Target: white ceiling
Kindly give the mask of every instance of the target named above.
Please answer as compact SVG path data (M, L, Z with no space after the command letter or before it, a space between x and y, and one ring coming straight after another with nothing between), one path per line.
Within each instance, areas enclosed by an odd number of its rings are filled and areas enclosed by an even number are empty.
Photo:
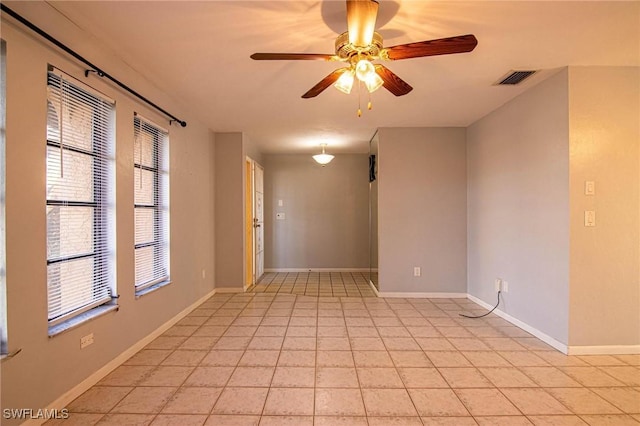
M415 88L409 95L397 98L382 88L372 95L373 109L356 118L357 94L345 95L331 87L314 99L302 99L301 95L341 64L317 61L252 61L248 55L258 52L334 53L334 40L338 33L346 30L345 1L125 1L49 2L48 7L30 8L24 4L14 8L36 22L43 22L42 12L63 14L91 37L107 46L124 61L185 105L204 123L216 131L242 131L265 152L315 152L320 142L328 143L330 152L366 152L368 140L379 127L412 126L467 126L561 68L567 66L640 66L640 1L601 2L593 1L380 1L378 27L385 38L385 46L472 33L480 42L472 53L394 61L384 64ZM499 87L492 85L509 70L534 69L543 71L516 87ZM62 37L54 28L45 28L54 36ZM91 52L78 51L90 60ZM96 64L108 71L108 64ZM170 111L180 118L181 111Z

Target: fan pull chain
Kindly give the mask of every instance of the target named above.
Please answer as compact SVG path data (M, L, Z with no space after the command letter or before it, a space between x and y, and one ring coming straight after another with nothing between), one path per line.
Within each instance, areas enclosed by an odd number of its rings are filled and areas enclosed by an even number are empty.
M367 104L368 110L372 110L372 107L371 94L372 93L368 92L368 106Z
M358 81L358 105L357 116L360 117L362 116L361 105L361 83L359 79Z

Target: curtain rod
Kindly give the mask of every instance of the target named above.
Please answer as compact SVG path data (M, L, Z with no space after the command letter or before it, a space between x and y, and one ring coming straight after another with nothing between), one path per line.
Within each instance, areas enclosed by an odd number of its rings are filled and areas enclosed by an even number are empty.
M120 87L144 102L171 118L170 124L174 121L178 123L183 127L187 126L186 121L181 120L176 117L126 85L110 75L53 37L30 22L2 3L0 3L0 10L6 13L39 35L91 68L85 71L85 78L91 72L95 72L98 76L107 78Z

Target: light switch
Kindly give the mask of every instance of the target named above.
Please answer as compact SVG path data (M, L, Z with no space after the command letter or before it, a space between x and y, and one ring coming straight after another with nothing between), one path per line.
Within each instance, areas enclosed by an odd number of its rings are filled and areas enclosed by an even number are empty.
M595 211L585 211L584 214L584 226L587 227L595 227L596 225Z
M595 182L593 181L586 181L585 184L585 195L595 195Z
M282 207L283 205L283 201L284 200L280 199L278 201L278 206Z
M285 213L281 212L277 212L279 213L276 213L276 219L279 220L285 220Z

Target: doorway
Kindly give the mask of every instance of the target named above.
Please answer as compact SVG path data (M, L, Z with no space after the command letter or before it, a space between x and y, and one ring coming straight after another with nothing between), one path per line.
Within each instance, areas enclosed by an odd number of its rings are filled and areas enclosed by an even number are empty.
M247 156L245 164L245 259L246 268L244 288L246 290L256 284L260 279L264 272L264 170L262 166Z

